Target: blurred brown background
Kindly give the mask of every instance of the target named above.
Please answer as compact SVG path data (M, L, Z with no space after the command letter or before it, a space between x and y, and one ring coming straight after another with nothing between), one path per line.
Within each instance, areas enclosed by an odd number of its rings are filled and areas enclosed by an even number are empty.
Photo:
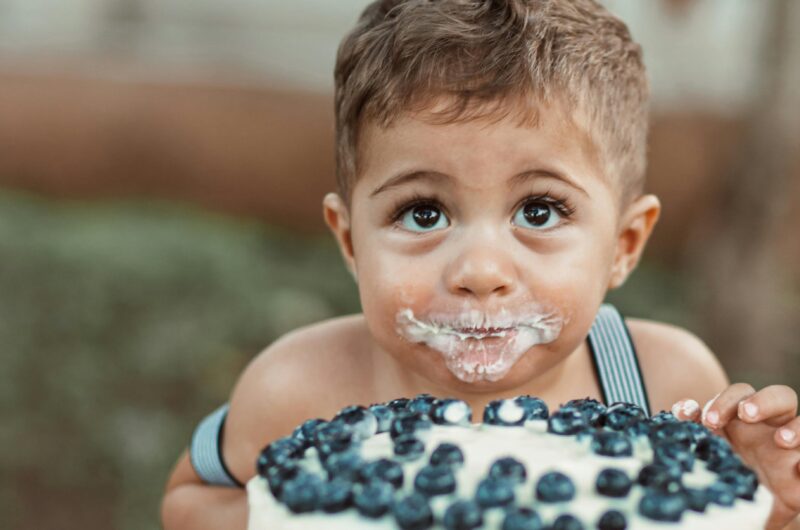
M275 338L296 326L359 310L355 290L320 216L323 193L333 190L332 68L337 44L366 2L362 0L263 0L0 0L0 353L3 367L0 377L0 528L158 528L158 505L166 478L198 419L225 400L244 364ZM800 33L800 4L787 0L658 0L607 0L606 5L625 20L644 48L654 93L648 187L661 198L665 210L641 266L625 286L608 297L627 314L672 322L695 331L719 355L732 377L761 385L780 382L800 387L800 236Z

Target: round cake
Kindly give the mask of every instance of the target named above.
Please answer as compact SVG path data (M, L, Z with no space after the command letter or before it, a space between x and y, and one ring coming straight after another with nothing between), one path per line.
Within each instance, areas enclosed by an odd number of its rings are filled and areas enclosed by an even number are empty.
M304 422L291 436L271 442L259 455L256 476L248 482L249 530L337 529L459 529L486 528L507 530L654 529L762 529L771 509L772 497L724 440L697 423L680 421L665 411L648 418L640 407L622 402L607 407L591 398L570 401L551 413L542 400L529 396L491 402L483 412L483 423L473 423L471 408L463 401L420 395L413 399L398 399L381 405L347 407L330 420L315 419Z

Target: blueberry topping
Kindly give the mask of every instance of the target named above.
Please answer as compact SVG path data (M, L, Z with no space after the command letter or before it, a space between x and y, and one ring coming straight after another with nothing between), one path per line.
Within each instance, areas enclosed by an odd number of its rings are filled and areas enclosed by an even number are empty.
M571 479L564 474L556 471L544 474L539 480L536 486L536 498L541 501L550 503L555 502L562 502L571 500L575 495L575 487Z
M464 455L460 448L455 444L444 442L435 448L430 457L430 465L447 465L454 468L459 467L464 464Z
M387 403L387 406L394 412L398 412L408 410L407 408L410 400L406 398L397 398Z
M645 487L655 489L665 493L677 493L682 488L680 480L681 474L679 468L663 466L663 464L653 463L642 467L637 477L637 483Z
M423 456L425 449L424 443L414 435L410 434L404 434L394 440L394 455L404 461L410 461L415 460Z
M625 530L627 527L627 522L625 516L620 511L612 509L602 514L598 521L597 526L598 530Z
M407 406L410 411L418 413L427 415L429 414L433 404L435 402L435 398L429 394L424 393L418 395L409 402Z
M578 410L572 409L566 409L562 408L551 415L548 420L548 432L560 435L574 435L584 430L587 426L584 416Z
M659 491L649 490L641 497L638 508L640 514L647 518L658 521L675 522L680 521L684 511L687 509L687 502L685 496L681 494L664 493Z
M745 467L738 455L731 453L727 455L715 455L710 458L707 463L707 469L714 472L719 473L729 469L737 470Z
M350 507L353 501L353 483L347 480L340 478L335 478L322 484L319 493L319 505L322 510L328 513L335 513L340 512Z
M695 488L685 488L684 495L687 501L688 507L690 509L697 512L704 512L710 500L709 496L705 489Z
M398 463L386 458L383 458L366 463L360 470L360 480L363 482L369 482L375 480L383 481L387 482L396 488L400 488L403 484L404 478L404 474L402 466Z
M525 466L519 461L511 457L504 457L495 461L491 466L488 473L489 477L508 480L513 484L521 484L525 482L527 475Z
M399 527L404 530L423 530L431 527L434 521L432 511L426 497L418 493L413 493L396 502L393 507L393 513L396 521Z
M593 435L591 446L592 451L599 455L613 457L631 456L633 452L632 445L627 436L619 432L613 431L604 431L598 430Z
M663 443L654 446L654 462L673 467L677 467L686 472L691 471L693 467L695 459L694 453L681 443Z
M394 414L391 408L385 405L378 404L370 406L369 410L375 417L377 421L377 433L387 432L390 428L391 422L394 416Z
M285 482L283 486L280 498L283 503L294 513L303 513L313 511L316 509L319 503L320 493L322 483L318 477L309 473L300 473L294 478Z
M295 478L300 472L300 467L295 463L290 461L282 464L278 464L271 467L267 468L265 478L266 478L271 492L276 499L279 499L281 495L284 483Z
M636 405L628 403L614 403L606 409L600 422L603 425L614 430L625 430L634 425L642 423L646 420L646 415L644 411Z
M427 434L432 427L432 422L428 417L422 414L407 411L405 412L396 413L390 427L390 435L393 440L402 435L408 435L423 436Z
M366 440L375 434L377 430L378 424L376 417L367 409L361 406L354 405L343 408L334 418L333 422L340 421L349 426L352 430L354 437L359 440Z
M748 500L752 500L759 484L757 476L752 470L744 466L736 468L730 468L722 470L719 474L718 480L731 486L735 495L740 498Z
M694 438L692 431L688 428L689 422L677 422L672 422L656 423L650 430L648 435L650 440L653 445L667 444L674 445L680 445L687 449L691 448Z
M434 423L442 425L469 425L472 421L472 412L470 406L465 402L461 400L451 399L443 399L441 400L436 400L431 408L430 415Z
M256 471L261 476L265 476L268 468L274 465L280 465L301 457L305 448L305 444L301 441L291 437L286 437L274 441L265 447L260 454L256 464Z
M445 512L443 519L444 526L448 530L470 530L480 527L483 523L483 518L481 509L474 501L466 500L459 500L450 505Z
M511 482L497 478L486 478L481 481L476 490L475 499L478 505L484 509L507 506L515 501L515 493Z
M525 422L526 416L526 410L515 400L506 399L502 400L495 400L488 403L484 409L483 418L483 422L490 425L511 426L516 426L521 425Z
M733 489L730 485L723 482L717 481L705 489L705 491L708 496L710 501L718 505L727 507L733 505L736 497Z
M333 453L325 459L323 466L327 472L330 479L337 477L351 481L356 481L360 476L360 468L365 464L359 452L354 450L350 450L337 453Z
M429 496L443 495L455 492L456 488L456 479L451 467L444 465L426 465L420 469L415 478L414 483L415 490L424 495Z
M576 410L582 414L587 424L593 426L600 426L605 413L607 409L602 403L594 399L586 397L588 398L569 400L561 409Z
M621 498L627 496L631 489L632 485L632 481L625 471L615 468L606 468L599 473L596 480L596 491L601 495L610 497Z
M552 530L583 530L584 528L582 523L574 516L570 514L560 514L554 521L550 528Z
M686 428L690 433L694 442L697 443L706 438L712 436L712 434L710 430L704 426L698 423L692 422L686 422Z
M695 453L700 460L708 461L725 458L733 453L732 449L729 443L721 437L712 435L698 441L695 449Z
M514 401L524 409L525 413L525 421L534 420L544 420L548 418L549 414L549 410L547 404L541 399L527 395L522 395L517 397Z
M328 454L345 450L350 448L353 443L353 431L351 427L342 421L331 421L317 426L314 430L314 444L317 448L320 454Z
M502 524L501 530L542 530L544 526L538 513L531 509L526 507L518 507L509 509L506 514Z
M655 415L650 418L650 422L654 424L675 423L680 421L670 412L666 411L662 411Z
M311 445L314 440L314 430L320 425L326 423L326 421L322 419L318 418L316 419L309 419L295 429L292 435L292 437L303 442L306 447Z
M388 512L393 502L394 489L392 485L387 482L374 479L356 490L353 501L360 514L372 518L377 518L382 516Z

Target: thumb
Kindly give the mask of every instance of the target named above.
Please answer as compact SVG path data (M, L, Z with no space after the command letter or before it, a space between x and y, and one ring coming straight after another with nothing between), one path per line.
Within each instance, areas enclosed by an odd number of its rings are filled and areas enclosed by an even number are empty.
M700 407L698 402L692 399L684 399L678 401L672 406L671 411L674 416L680 420L687 421L698 421L700 418Z

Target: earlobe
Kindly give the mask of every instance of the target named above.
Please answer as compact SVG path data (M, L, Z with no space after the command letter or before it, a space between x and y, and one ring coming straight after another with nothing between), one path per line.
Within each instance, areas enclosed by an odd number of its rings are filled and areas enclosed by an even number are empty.
M339 195L331 192L325 195L323 202L323 216L326 223L333 234L336 240L345 263L346 267L357 282L357 276L355 262L355 253L352 241L352 237L350 215L346 205Z
M661 207L659 199L654 195L649 194L638 197L627 209L617 239L617 249L608 288L614 289L623 285L630 274L638 264L647 242L660 215Z

